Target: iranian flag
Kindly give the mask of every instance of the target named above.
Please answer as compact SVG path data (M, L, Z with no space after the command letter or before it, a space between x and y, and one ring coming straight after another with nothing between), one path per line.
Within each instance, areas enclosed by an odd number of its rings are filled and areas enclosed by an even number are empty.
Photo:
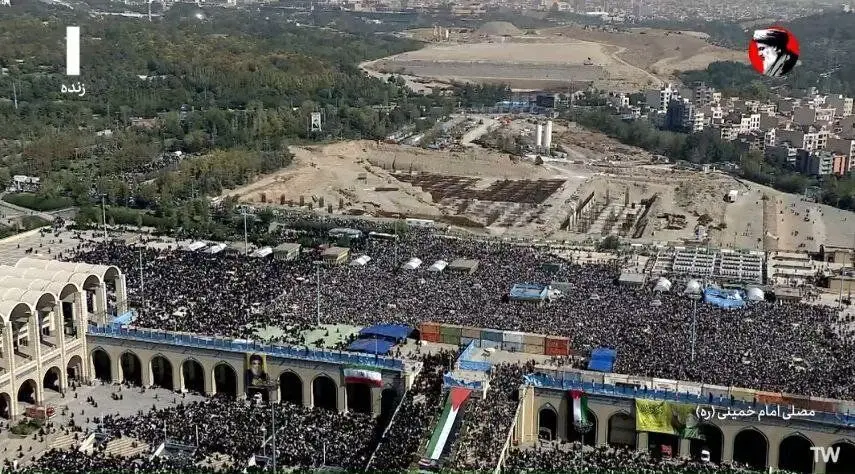
M578 428L590 427L591 423L588 419L588 402L587 398L583 392L578 390L572 390L570 393L572 401L573 415L573 419L574 425Z
M374 387L382 387L382 373L372 367L366 367L354 366L344 368L343 371L345 383L364 383Z

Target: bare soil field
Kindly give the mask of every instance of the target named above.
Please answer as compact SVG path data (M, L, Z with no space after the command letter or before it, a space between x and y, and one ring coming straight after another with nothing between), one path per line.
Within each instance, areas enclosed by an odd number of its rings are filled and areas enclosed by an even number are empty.
M331 204L333 213L342 214L370 215L380 217L425 217L475 227L490 226L515 227L525 231L549 220L549 211L561 209L557 205L564 194L572 192L561 175L527 162L512 162L508 155L472 146L461 152L433 151L418 148L367 141L350 141L330 145L291 148L296 157L292 165L246 186L225 192L222 196L237 196L243 202L261 205L296 207L302 205L325 213Z
M611 31L588 29L578 26L564 26L533 31L517 36L491 36L458 29L450 30L448 41L432 42L436 37L431 29L413 30L406 35L429 43L421 50L404 53L363 64L362 68L373 74L404 74L436 81L504 82L518 89L571 87L583 83L593 83L594 87L627 92L658 86L674 79L679 71L705 68L710 62L727 60L747 62L745 53L707 44L703 33L657 30L648 28Z
M363 66L380 73L400 73L443 81L505 82L516 88L547 87L583 82L592 82L599 87L631 91L659 83L659 79L619 58L620 47L605 45L594 42L555 37L550 40L540 41L529 38L499 40L483 42L454 44L445 43L428 46L420 50L403 53L369 63Z

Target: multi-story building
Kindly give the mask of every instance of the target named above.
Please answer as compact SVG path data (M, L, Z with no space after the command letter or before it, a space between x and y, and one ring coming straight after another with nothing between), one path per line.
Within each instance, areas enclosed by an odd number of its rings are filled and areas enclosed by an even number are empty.
M667 112L669 105L673 99L679 98L679 93L678 89L674 85L669 83L663 88L659 92L659 110L664 113Z
M771 128L764 132L764 148L767 146L771 146L776 144L777 137L776 128Z
M672 99L667 109L664 122L664 128L674 131L698 132L703 130L704 122L704 114L695 107L690 100L683 98Z
M838 176L842 176L846 175L849 171L851 162L849 156L837 153L833 153L832 173Z
M826 101L825 103L826 107L834 109L834 113L836 117L842 117L852 115L853 105L853 98L845 97L841 95L826 96Z
M801 106L793 108L793 113L792 118L793 122L801 126L809 126L814 124L817 120L817 111L815 108L807 106Z
M816 122L833 122L835 115L835 108L830 108L824 107L822 108L816 108Z
M796 169L801 173L813 176L826 176L832 174L834 166L834 154L826 150L818 150L810 151L801 149L797 152L796 161Z
M853 165L855 165L855 139L848 139L832 137L828 139L828 150L829 150L836 154L846 156L846 167L845 172L853 171Z
M802 148L808 151L826 149L830 133L826 130L815 130L807 132L800 129L781 129L777 131L777 144L781 144L786 142L797 148Z
M765 159L778 165L795 167L798 149L784 144L782 145L765 146L764 155Z

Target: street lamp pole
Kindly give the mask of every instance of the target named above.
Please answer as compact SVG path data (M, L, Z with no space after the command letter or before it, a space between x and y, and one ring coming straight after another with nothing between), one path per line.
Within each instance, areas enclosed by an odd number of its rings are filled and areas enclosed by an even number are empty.
M247 214L245 210L244 209L243 215L244 231L245 251L245 255L248 255L248 241L247 220Z
M696 345L696 337L697 315L697 296L693 295L693 317L691 335L691 361L693 362L695 361Z
M320 262L315 262L316 268L316 324L319 328L321 324L320 298Z

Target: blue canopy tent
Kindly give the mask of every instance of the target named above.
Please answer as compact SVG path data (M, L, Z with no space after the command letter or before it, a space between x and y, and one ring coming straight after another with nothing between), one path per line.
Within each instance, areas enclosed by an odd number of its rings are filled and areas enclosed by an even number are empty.
M413 328L405 325L387 324L380 324L363 328L359 333L359 338L377 338L386 339L397 342L407 338L413 330Z
M363 338L355 341L348 345L347 350L368 353L368 354L383 355L388 354L397 343L383 339L371 338Z
M704 300L705 302L722 308L729 309L741 308L745 306L746 302L742 294L739 290L726 290L714 288L707 288L704 292Z
M588 370L603 372L612 372L616 357L617 354L615 350L602 347L593 349L588 366Z

